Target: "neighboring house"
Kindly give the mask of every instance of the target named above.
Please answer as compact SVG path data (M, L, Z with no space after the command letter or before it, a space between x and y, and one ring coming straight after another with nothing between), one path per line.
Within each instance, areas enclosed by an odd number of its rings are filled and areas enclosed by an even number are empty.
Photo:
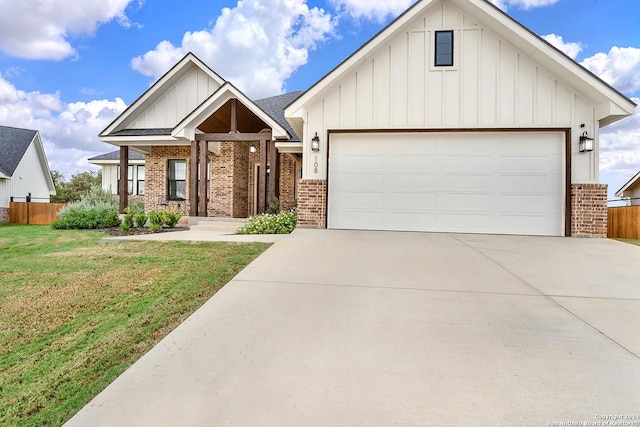
M89 163L102 167L102 185L103 189L110 191L114 194L119 194L119 186L120 166L119 151L115 151L87 159ZM129 195L138 196L144 196L145 192L145 155L133 151L129 151L128 156L128 180L127 187Z
M29 201L33 202L49 203L51 195L55 195L55 189L45 152L38 131L0 126L0 222L7 222L9 218L10 201L21 202Z
M622 187L614 195L622 199L622 198L629 199L630 205L633 206L640 206L640 172L639 172L632 178Z
M253 102L190 53L99 135L101 140L121 147L121 164L125 166L129 147L146 154L146 202L165 195L171 208L180 204L191 215L243 216L265 210L272 197L280 196L281 206L297 206L301 226L341 229L400 230L565 236L578 235L607 235L606 185L598 183L599 129L632 114L636 104L486 0L420 0L303 94L291 94ZM121 194L121 204L126 203L126 194ZM302 177L297 173L301 161Z

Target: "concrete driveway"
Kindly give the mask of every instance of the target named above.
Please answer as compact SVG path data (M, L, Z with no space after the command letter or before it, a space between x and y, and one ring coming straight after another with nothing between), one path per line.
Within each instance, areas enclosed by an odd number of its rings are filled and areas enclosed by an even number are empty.
M610 240L415 233L298 230L273 246L68 422L68 426L507 426L602 425L616 416L640 414L640 248ZM625 419L630 425L640 425L640 419Z

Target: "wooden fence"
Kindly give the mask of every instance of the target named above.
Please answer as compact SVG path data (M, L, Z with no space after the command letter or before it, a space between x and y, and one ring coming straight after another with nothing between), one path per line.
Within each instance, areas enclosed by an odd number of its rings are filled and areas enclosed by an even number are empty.
M608 208L608 230L607 237L612 238L640 239L640 206L626 206L622 207L618 207Z
M67 204L61 203L10 202L9 211L9 223L40 225L50 225L57 217L57 213Z

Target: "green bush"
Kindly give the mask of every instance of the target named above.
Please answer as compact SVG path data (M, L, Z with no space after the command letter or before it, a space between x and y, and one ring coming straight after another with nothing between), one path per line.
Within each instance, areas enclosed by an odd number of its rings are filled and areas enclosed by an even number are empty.
M182 217L183 215L182 213L178 213L171 211L161 211L161 217L164 225L166 225L170 228L174 228Z
M149 228L153 231L157 231L161 229L163 224L163 219L160 211L155 210L149 212L148 217L150 223L150 227Z
M136 227L140 228L144 227L148 219L148 215L143 211L139 212L134 213L134 220Z
M69 204L58 212L58 218L62 219L68 211L73 210L87 211L91 209L102 210L106 209L118 212L119 210L119 203L116 197L107 190L105 190L99 185L93 185L82 197L80 201L74 202Z
M290 233L295 229L297 221L297 209L293 209L287 212L281 212L278 214L263 214L255 216L249 218L247 224L238 230L238 234L286 234Z
M96 229L116 227L120 226L120 219L117 211L106 209L100 209L92 208L87 210L73 209L68 210L63 217L56 220L52 223L52 227L56 229Z
M124 230L128 230L133 227L134 223L134 213L131 207L127 207L124 212L125 212L122 223L120 227Z

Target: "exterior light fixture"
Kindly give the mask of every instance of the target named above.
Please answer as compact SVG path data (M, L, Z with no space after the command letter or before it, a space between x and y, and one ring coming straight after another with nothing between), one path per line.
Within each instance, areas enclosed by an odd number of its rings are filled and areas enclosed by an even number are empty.
M588 136L587 131L584 131L582 135L580 136L579 141L579 151L582 152L589 152L593 151L594 145L594 139Z
M250 153L255 154L257 151L256 147L253 145L251 145L249 149Z
M312 151L317 152L318 152L320 148L319 143L320 145L320 140L318 135L316 131L315 133L315 135L312 139L311 143L311 147Z

